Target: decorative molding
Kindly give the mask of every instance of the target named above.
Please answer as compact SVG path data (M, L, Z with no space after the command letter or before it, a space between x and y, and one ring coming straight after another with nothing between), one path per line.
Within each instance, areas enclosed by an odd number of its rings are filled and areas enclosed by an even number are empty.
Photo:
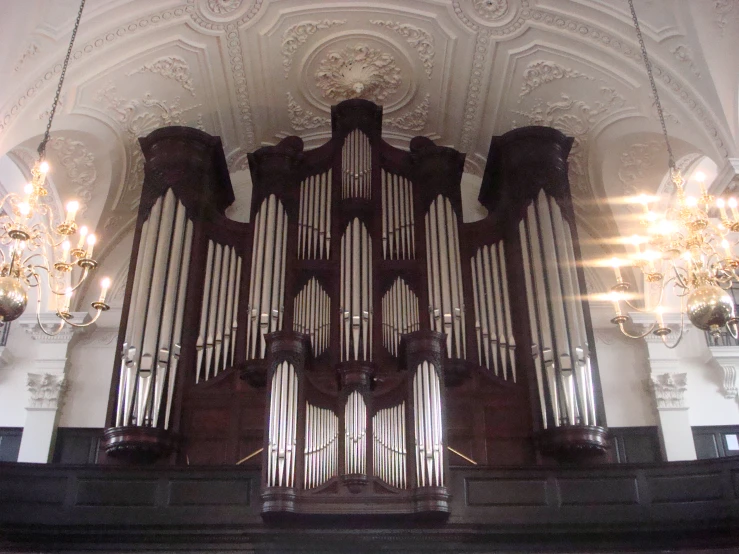
M509 7L507 0L473 0L473 5L474 9L479 16L486 20L495 21L502 19L508 11Z
M324 98L336 102L352 98L362 98L381 103L397 91L401 84L400 69L392 55L364 44L358 44L353 46L347 46L341 50L330 52L327 57L321 60L315 75L316 85L321 91Z
M575 196L593 196L587 173L587 155L589 135L591 129L603 119L625 105L625 98L613 88L603 87L599 90L603 99L596 101L592 105L582 100L573 100L568 94L561 94L561 101L548 102L538 99L530 111L513 111L527 118L529 124L554 127L565 134L574 138L573 145L568 159L570 180Z
M523 73L523 81L519 97L523 97L529 94L541 86L562 79L570 79L583 78L587 80L594 81L593 77L584 74L578 71L550 61L539 60L529 63L526 67Z
M144 158L138 142L138 137L145 136L154 130L161 127L182 124L182 114L194 108L198 105L186 109L180 108L180 98L176 97L173 102L169 104L163 100L157 100L147 91L141 100L125 100L118 97L116 87L110 82L95 95L98 101L105 102L112 117L119 125L124 134L130 154L124 187L116 200L113 210L120 208L124 201L126 210L134 210L138 207L140 189L143 183L144 171Z
M318 21L305 21L292 25L285 30L282 36L281 52L283 57L284 75L287 80L292 64L292 60L294 55L310 36L321 30L345 24L347 20L331 20L325 19Z
M635 143L630 145L620 156L620 167L618 171L618 177L622 184L626 195L633 195L637 193L637 184L647 170L654 165L656 157L661 154L666 154L663 142L656 140L645 143Z
M421 61L428 78L431 78L433 70L435 51L434 39L432 35L424 29L412 25L389 21L375 20L370 20L371 24L378 25L393 31L405 38L409 45L415 48Z
M484 173L483 166L484 168L484 162L482 165L473 160L471 155L466 155L465 159L463 172L482 178Z
M79 341L78 345L86 347L106 347L116 343L119 333L117 328L112 329L110 328L97 328L90 333L86 334L83 339Z
M202 0L187 0L187 4L186 11L197 25L205 29L212 31L220 31L237 29L250 21L260 10L265 0L252 0L252 5L238 20L234 21L213 20L203 16L208 13L201 13L195 7L196 2L202 4ZM219 15L210 11L215 15Z
M33 373L27 373L27 387L29 394L28 408L56 409L60 406L62 397L66 389L66 382L64 374L59 374L45 373L41 374Z
M97 177L97 171L94 164L95 159L82 142L61 136L56 135L49 140L50 148L66 171L67 176L74 186L74 194L80 201L79 216L84 215L91 200Z
M430 106L430 94L427 93L421 103L412 110L399 117L387 119L386 124L390 126L405 130L416 131L421 131L425 128L428 118Z
M684 409L688 407L685 401L685 392L687 389L687 373L666 373L658 375L651 375L652 390L658 409Z
M19 72L25 62L37 54L40 50L37 44L33 42L29 42L26 47L21 54L15 65L14 70L15 72Z
M227 15L240 8L244 0L207 0L207 4L208 8L213 14L218 15Z
M230 173L232 173L249 169L248 157L248 153L239 147L227 156L227 164ZM289 104L289 97L288 102Z
M722 37L726 26L733 13L739 13L739 0L714 0L713 4L716 15L716 22L721 32ZM736 8L737 12L733 12Z
M24 314L17 320L19 325L23 329L36 341L48 344L68 344L78 329L66 324L58 333L51 335L44 332L41 327L54 331L58 329L61 321L55 313L46 312L40 314L30 313ZM78 322L82 322L88 315L88 311L82 312L72 312L73 321Z
M72 55L73 64L78 64L83 57L89 57L123 37L128 37L142 30L147 30L164 23L170 24L173 20L194 12L194 7L190 5L184 7L180 6L156 12L144 17L133 20L117 26L106 33L84 43L78 43L74 49ZM29 86L24 88L24 91L0 119L0 135L4 132L15 117L22 111L22 107L29 103L29 99L38 95L40 89L46 84L52 82L56 86L62 66L55 60L52 65L44 72L42 77L37 79ZM187 0L191 5L196 0Z
M736 398L739 391L737 384L737 369L735 365L728 365L720 364L723 374L722 390L725 398L730 399Z
M671 50L672 53L677 60L682 63L687 64L692 73L698 78L700 78L701 74L698 70L694 61L692 49L686 45L679 45Z
M288 118L293 129L298 131L303 130L307 130L329 125L331 120L325 117L315 116L313 112L300 106L295 100L290 92L286 92L287 102Z
M176 82L184 89L189 92L191 96L195 97L195 93L193 83L190 67L186 61L182 58L177 56L169 56L160 58L149 64L145 64L127 74L129 76L139 73L150 72Z

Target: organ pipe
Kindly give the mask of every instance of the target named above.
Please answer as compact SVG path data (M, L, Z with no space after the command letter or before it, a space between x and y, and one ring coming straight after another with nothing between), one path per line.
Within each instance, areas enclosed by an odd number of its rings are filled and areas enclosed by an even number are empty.
M361 393L355 390L347 397L345 408L345 474L366 474L366 440L367 412L365 402Z
M341 319L340 348L342 361L355 360L371 361L372 357L372 289L371 240L366 226L356 217L347 227L342 238L341 253L340 287Z
M425 217L427 269L428 286L429 292L431 328L438 332L445 333L447 337L447 350L450 358L466 358L466 348L463 294L460 265L460 257L456 215L448 199L440 195L431 205Z
M342 150L342 198L360 198L371 199L372 150L369 138L362 131L355 129L346 136Z
M542 191L534 202L529 205L526 218L521 221L519 230L524 261L524 271L535 366L544 426L579 425L596 425L594 391L584 321L583 308L580 296L571 232L557 202ZM551 418L546 415L551 409Z
M180 342L193 232L193 224L187 217L186 209L170 188L164 195L156 200L142 228L123 347L115 414L116 426L161 426L168 427L175 381L181 346Z
M305 454L304 461L304 487L308 489L317 487L323 484L338 473L338 437L339 417L331 410L315 406L307 402L306 409Z
M418 307L418 298L402 278L397 278L382 300L383 344L392 355L397 356L402 335L418 330L420 325Z
M302 259L328 259L330 255L331 225L331 169L326 172L311 176L302 182L300 188L300 200L298 224L298 257Z
M433 364L428 361L424 361L418 365L413 378L414 429L416 468L416 478L419 486L444 486L445 481L444 474L441 405L441 397L439 377Z
M495 245L481 247L471 261L476 334L478 343L478 353L480 364L493 371L496 376L515 381L515 350L516 346L513 332L505 260L505 247L501 240Z
M383 255L384 259L415 259L414 218L412 188L411 183L406 178L382 170L382 233Z
M294 331L310 335L314 357L318 356L328 347L330 330L330 298L315 276L307 283L296 296L294 302Z
M255 222L249 302L248 307L249 314L247 326L246 340L247 344L246 355L247 359L264 358L266 345L264 335L282 328L286 249L288 218L282 204L273 194L263 201Z
M298 378L294 366L286 361L278 363L273 375L271 385L267 458L267 485L271 487L293 487L295 482L295 473L297 434L298 395Z
M388 484L397 488L406 488L407 484L406 475L407 458L405 424L405 401L396 406L380 410L372 417L373 441L373 466L375 475Z

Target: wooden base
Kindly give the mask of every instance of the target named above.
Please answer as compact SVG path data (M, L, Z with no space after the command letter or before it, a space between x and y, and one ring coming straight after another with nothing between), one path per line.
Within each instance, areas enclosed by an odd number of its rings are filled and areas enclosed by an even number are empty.
M109 456L133 463L150 463L168 454L176 449L177 442L174 436L168 431L159 428L130 426L108 428L104 429L103 447Z
M551 428L541 432L538 438L539 446L542 453L563 462L575 463L589 461L606 453L609 445L609 436L607 428L596 426L573 425Z

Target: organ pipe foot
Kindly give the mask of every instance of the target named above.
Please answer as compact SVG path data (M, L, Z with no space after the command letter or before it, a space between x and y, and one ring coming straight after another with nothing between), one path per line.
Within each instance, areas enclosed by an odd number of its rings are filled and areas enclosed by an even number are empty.
M541 432L538 438L540 451L545 455L561 462L572 463L583 463L597 461L607 453L610 437L607 429L599 426L571 425L564 425L558 427L550 428Z
M176 450L178 441L174 434L164 429L153 427L123 426L104 429L103 446L108 456L134 464L151 463L163 457Z
M279 521L279 514L294 513L297 511L296 492L294 488L278 487L265 487L261 493L262 505L262 516L265 522Z
M429 517L433 517L441 521L445 520L448 517L451 510L450 505L451 498L446 487L420 487L414 491L413 498L414 507L417 514L423 514Z

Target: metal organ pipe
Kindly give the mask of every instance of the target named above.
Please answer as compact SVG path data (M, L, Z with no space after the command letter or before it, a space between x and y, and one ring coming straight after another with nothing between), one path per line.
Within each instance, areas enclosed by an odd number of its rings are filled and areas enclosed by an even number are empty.
M418 486L444 486L445 480L443 472L443 451L440 384L438 375L433 364L423 360L418 366L413 378L414 422L416 469L416 474Z
M506 270L504 245L501 241L494 245L480 247L471 261L474 305L476 321L475 325L478 342L478 352L480 363L502 378L515 380L515 341L513 334Z
M440 195L431 205L425 217L425 223L427 250L427 270L428 274L431 326L434 331L446 333L448 354L450 358L465 358L466 354L464 313L462 281L459 266L459 246L457 226L457 217L448 199Z
M412 188L410 181L400 176L392 174L382 170L382 230L383 258L388 259L413 259L415 256Z
M402 335L418 330L420 326L418 315L418 298L402 278L397 278L389 290L384 295L382 301L383 344L392 355L397 356Z
M366 474L366 428L367 420L366 407L364 399L360 392L355 390L348 396L345 407L345 419L344 423L345 431L345 474Z
M180 346L182 313L184 309L184 294L187 284L193 229L192 222L187 218L186 209L170 189L155 202L142 228L121 360L121 370L116 408L116 425L157 426L163 413L163 427L168 427Z
M375 475L388 484L397 488L406 488L407 484L406 475L406 462L407 456L405 430L405 401L400 405L380 410L372 417L373 439L373 465Z
M337 475L338 461L338 416L331 410L317 407L307 402L306 410L305 458L304 463L304 485L306 489L318 487L333 477Z
M342 198L371 198L371 178L372 162L371 158L372 152L370 141L366 134L358 129L354 129L346 136L342 150Z
M372 360L372 308L371 304L372 292L371 239L364 224L356 217L347 227L342 238L341 251L341 282L340 299L341 321L340 348L342 361L355 360Z
M294 367L287 360L278 364L273 374L271 387L269 421L267 463L267 486L288 487L293 487L295 480L295 470L297 435L298 385L298 378Z
M326 172L309 177L302 182L300 188L300 199L298 227L298 257L302 259L329 259L330 254L331 226L331 169Z
M314 357L318 356L327 348L329 341L330 319L330 297L314 276L306 284L296 296L294 302L294 331L310 335Z
M266 345L264 338L265 334L281 329L282 325L284 292L286 246L288 218L282 204L274 195L270 195L262 204L256 218L255 223L249 303L249 314L247 330L247 359L264 358Z
M529 206L526 220L521 222L520 227L529 314L534 348L535 363L545 425L596 425L594 393L580 295L570 228L555 200L550 198L542 191L535 202ZM551 405L553 421L547 421L546 405Z

